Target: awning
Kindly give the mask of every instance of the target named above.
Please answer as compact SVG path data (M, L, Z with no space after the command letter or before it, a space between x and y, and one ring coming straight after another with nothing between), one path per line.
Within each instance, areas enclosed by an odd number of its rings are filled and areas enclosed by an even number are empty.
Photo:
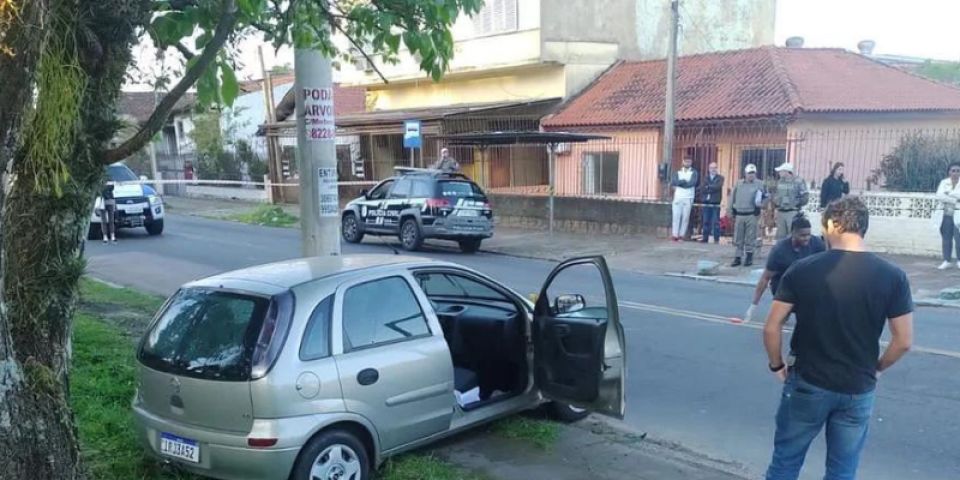
M466 145L481 146L527 144L540 144L544 145L570 143L580 143L592 140L610 140L609 136L562 132L520 131L511 132L480 132L445 135L439 136L449 145Z
M498 116L531 116L542 117L552 112L562 101L558 98L519 102L504 102L470 103L447 106L375 111L344 115L335 118L339 135L354 135L364 133L387 134L403 134L403 121L418 120L422 122L422 133L429 135L437 135L441 133L440 122L445 120L466 119L477 116L489 117ZM296 137L296 121L285 121L261 126L258 135Z

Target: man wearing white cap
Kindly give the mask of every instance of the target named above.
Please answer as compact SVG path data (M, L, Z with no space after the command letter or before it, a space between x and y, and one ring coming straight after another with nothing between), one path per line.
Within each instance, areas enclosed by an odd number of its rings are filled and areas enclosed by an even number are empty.
M757 241L758 220L763 199L764 191L763 183L756 178L757 168L753 163L745 166L745 178L738 181L733 190L730 199L729 215L735 219L734 242L736 251L734 260L731 266L736 267L742 265L751 266L753 262L753 256Z
M799 212L809 201L809 193L805 182L796 175L792 163L786 162L775 169L779 176L776 192L773 196L772 201L776 211L776 239L780 240L789 236L792 222Z

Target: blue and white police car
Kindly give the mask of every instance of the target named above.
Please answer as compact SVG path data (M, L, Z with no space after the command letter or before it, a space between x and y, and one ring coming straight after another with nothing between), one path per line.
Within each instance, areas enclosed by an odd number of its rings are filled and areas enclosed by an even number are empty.
M107 167L108 182L114 182L114 196L117 205L116 216L116 222L117 228L135 228L144 227L150 235L161 235L164 228L164 205L161 197L151 186L141 183L146 177L138 178L134 172L123 163L116 163ZM99 212L102 208L103 202L102 198L98 195L91 215L88 238L92 240L102 238L101 220Z

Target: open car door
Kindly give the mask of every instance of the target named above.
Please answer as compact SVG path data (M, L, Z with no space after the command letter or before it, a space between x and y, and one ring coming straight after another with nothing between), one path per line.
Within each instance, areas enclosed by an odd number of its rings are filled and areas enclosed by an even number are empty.
M625 402L624 387L626 372L625 337L619 318L618 304L611 276L604 257L597 256L570 259L557 266L547 278L535 304L533 328L535 383L544 397L598 413L623 419Z

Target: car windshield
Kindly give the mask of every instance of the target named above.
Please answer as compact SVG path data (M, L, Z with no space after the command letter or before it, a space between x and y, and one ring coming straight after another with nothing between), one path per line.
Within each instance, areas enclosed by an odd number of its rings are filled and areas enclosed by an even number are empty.
M473 183L468 181L440 181L440 187L442 196L447 199L452 200L460 199L464 198L482 200L486 198L480 187Z
M115 182L128 182L137 181L138 179L134 172L124 165L112 165L107 168L107 173L110 181Z
M252 353L269 305L269 300L265 298L208 289L185 289L175 295L162 315L144 339L139 356L142 363L150 368L174 374L207 379L231 381L244 381L249 379Z

